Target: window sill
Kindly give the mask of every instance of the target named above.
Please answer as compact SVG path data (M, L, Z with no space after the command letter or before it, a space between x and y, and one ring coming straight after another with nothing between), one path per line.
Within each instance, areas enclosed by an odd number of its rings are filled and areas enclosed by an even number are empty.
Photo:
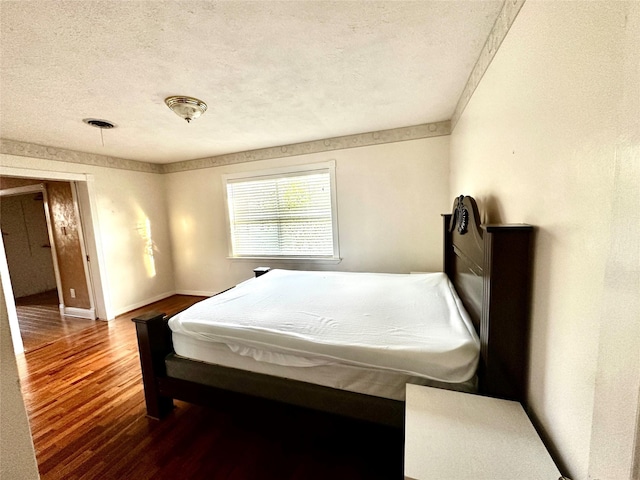
M313 263L336 264L340 263L342 259L338 257L330 258L306 257L279 257L257 256L255 257L227 257L228 260L235 261L263 262L267 261L275 263Z

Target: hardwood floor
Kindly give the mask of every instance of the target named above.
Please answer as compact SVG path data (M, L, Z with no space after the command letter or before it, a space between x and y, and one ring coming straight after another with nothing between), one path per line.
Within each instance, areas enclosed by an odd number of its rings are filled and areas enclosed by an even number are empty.
M92 322L90 326L65 335L17 357L22 387L31 426L39 469L42 480L65 479L213 479L237 480L390 479L402 478L402 432L273 403L242 397L225 398L213 409L176 401L176 410L161 422L146 418L134 324L129 319L144 311L157 310L172 314L197 301L198 297L175 296L142 309L126 314L110 322Z
M91 326L94 322L86 319L60 316L58 296L56 289L46 292L16 299L16 307L19 325L25 351L32 351L46 344Z

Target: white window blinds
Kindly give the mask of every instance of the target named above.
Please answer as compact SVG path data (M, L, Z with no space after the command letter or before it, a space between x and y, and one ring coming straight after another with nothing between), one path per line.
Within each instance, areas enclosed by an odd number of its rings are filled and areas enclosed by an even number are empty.
M232 256L237 257L334 257L334 223L331 172L329 168L256 177L226 179L227 198Z

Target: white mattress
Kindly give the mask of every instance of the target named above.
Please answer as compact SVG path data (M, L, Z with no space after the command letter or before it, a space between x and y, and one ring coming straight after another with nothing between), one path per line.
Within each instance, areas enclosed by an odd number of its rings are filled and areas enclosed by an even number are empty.
M225 348L239 356L253 359L259 364L279 365L303 370L340 364L367 369L376 369L449 383L462 383L472 378L476 370L479 353L479 341L470 320L446 275L440 273L407 275L333 272L310 272L273 270L267 274L243 283L224 293L201 302L173 317L169 323L174 335L174 347L177 354L193 359L211 362L211 358L198 358L186 346L190 344L226 344ZM197 342L181 341L185 337Z
M264 374L316 384L338 389L397 400L405 401L406 384L423 385L473 393L477 391L477 376L464 383L444 383L392 371L338 363L319 365L312 365L301 368L297 366L275 364L256 360L252 357L236 354L225 344L200 341L184 335L174 332L172 337L175 350L181 352L184 357L208 363Z

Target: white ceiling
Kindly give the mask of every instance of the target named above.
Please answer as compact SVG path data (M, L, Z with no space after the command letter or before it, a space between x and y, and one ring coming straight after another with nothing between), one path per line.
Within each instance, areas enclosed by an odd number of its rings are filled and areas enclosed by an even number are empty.
M0 1L1 27L0 138L149 162L165 163L439 121L450 119L458 99L504 1L500 0L346 1L222 1ZM205 101L210 109L200 118L188 124L164 106L164 98L171 95L192 95ZM81 122L86 117L111 120L118 128L104 131L104 147L98 130Z

